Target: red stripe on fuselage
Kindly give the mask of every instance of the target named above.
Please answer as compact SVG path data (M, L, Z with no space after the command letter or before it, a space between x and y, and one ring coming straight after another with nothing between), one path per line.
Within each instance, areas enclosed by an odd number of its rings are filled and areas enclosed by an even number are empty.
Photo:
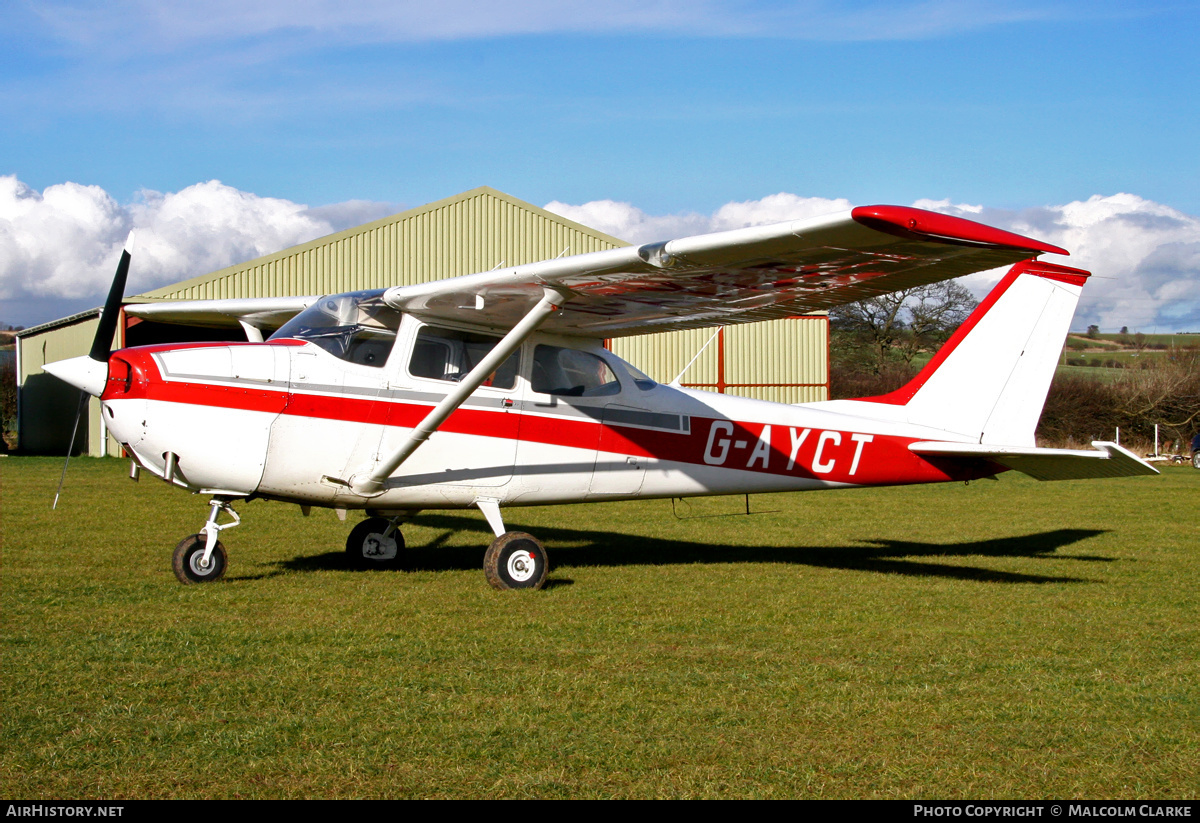
M536 443L717 468L862 485L889 485L971 479L995 474L999 468L983 461L968 463L917 456L907 449L917 438L736 421L718 418L692 417L690 432L673 432L622 426L533 412L522 413L460 407L439 429L445 432ZM112 399L140 397L151 400L401 428L413 428L430 412L430 405L401 401L312 394L175 381L154 381Z

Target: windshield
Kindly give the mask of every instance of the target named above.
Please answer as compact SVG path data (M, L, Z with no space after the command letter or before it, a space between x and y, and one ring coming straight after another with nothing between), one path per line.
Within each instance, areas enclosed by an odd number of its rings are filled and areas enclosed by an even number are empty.
M342 360L374 367L383 367L391 350L402 316L401 312L386 305L383 301L383 289L326 296L293 318L271 336L270 340L293 338L310 342Z
M653 389L657 384L654 380L639 369L626 361L611 354L612 359L616 361L626 372L633 382L640 390L645 391Z

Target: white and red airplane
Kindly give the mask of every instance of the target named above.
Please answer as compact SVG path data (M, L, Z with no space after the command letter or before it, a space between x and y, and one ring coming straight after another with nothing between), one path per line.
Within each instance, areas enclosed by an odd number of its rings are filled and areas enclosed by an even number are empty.
M173 569L182 583L218 580L228 561L218 533L240 522L232 502L258 498L367 513L349 535L347 551L360 564L402 563L402 523L421 510L478 507L497 536L484 555L485 577L496 588L539 588L546 578L547 553L534 536L505 530L502 507L576 502L793 491L971 480L1013 469L1043 480L1154 474L1155 469L1112 442L1081 451L1036 448L1033 433L1087 272L1034 259L1063 249L970 221L905 207L872 206L823 217L586 254L423 284L329 296L129 305L127 314L158 319L236 318L255 342L154 345L110 351L130 257L125 251L90 355L50 364L45 369L100 400L106 426L138 466L186 490L212 496L207 523L174 550ZM787 405L658 384L604 348L605 338L787 317L1004 265L1012 269L910 385L885 396ZM264 343L259 329L282 324Z

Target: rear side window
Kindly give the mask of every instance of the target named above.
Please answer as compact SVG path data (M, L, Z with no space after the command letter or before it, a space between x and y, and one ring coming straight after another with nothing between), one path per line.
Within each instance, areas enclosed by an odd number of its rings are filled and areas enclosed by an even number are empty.
M604 360L593 354L573 349L547 345L538 345L535 350L532 377L532 388L535 392L563 396L593 397L619 394L622 389L614 373Z
M469 332L425 326L419 330L409 365L409 371L413 376L452 382L460 382L499 342L499 338ZM482 385L511 390L515 386L519 363L519 351L513 353Z

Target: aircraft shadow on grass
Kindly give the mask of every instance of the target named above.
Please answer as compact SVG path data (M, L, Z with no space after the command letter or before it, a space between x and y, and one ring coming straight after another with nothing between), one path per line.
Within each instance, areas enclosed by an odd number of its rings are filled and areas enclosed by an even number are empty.
M1094 582L1082 577L1017 573L972 566L922 561L918 558L978 557L1052 559L1091 562L1113 562L1113 558L1090 555L1056 553L1062 549L1105 532L1092 529L1060 529L1027 535L979 541L937 543L888 539L865 539L858 545L836 546L749 546L674 540L604 531L540 526L533 530L547 546L552 564L547 586L571 584L561 573L569 568L663 565L754 563L779 563L890 574L1009 583L1075 583ZM460 515L430 513L418 517L415 522L425 527L444 530L433 541L421 546L407 546L405 570L422 571L475 570L480 567L484 547L492 535L484 521ZM352 568L344 552L329 552L280 562L280 571L314 571ZM481 532L479 546L444 546L453 534L464 531ZM524 530L519 525L509 524L512 531Z

